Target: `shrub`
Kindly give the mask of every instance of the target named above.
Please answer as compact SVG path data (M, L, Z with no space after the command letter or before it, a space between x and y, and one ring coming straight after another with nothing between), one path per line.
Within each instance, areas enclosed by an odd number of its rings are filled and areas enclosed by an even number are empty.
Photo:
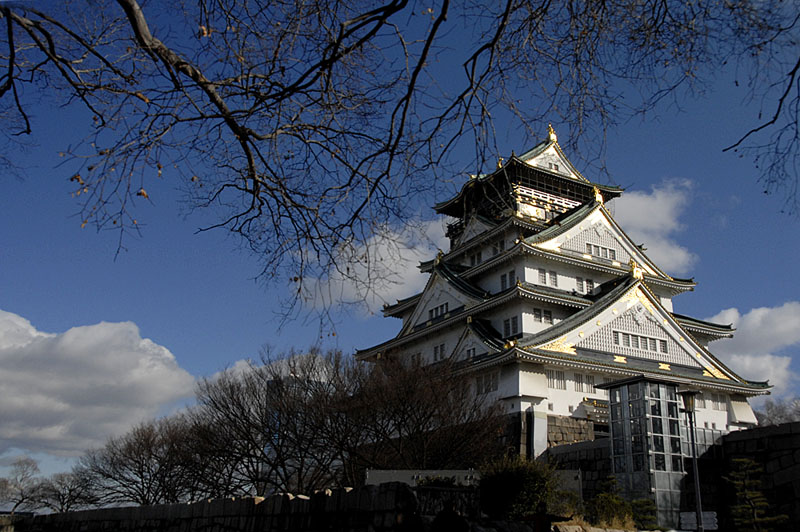
M610 528L623 529L635 529L635 524L633 518L632 504L619 495L616 488L616 480L611 476L603 485L599 494L587 504L588 516L589 520L597 526Z
M631 500L632 515L636 526L641 529L655 529L659 528L657 520L657 510L654 500L647 498Z
M551 466L541 462L525 460L519 457L504 457L485 466L481 472L480 492L481 508L486 514L495 519L508 518L522 518L535 514L538 509L545 508L556 493L556 480Z

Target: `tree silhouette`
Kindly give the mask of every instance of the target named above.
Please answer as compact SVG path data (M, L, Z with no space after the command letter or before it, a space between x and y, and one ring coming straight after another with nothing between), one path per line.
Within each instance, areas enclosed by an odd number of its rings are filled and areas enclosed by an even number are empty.
M796 211L799 94L798 17L790 2L645 0L507 0L501 3L436 1L425 6L404 0L338 2L333 0L201 0L179 3L98 0L90 2L0 4L0 99L5 103L3 136L10 142L35 133L38 102L83 107L88 123L69 126L86 134L84 141L64 148L76 194L84 200L81 223L119 230L120 237L139 228L135 205L152 199L152 181L169 176L184 189L191 207L208 208L215 218L204 229L222 227L236 233L260 259L265 280L294 284L292 304L309 297L331 273L370 286L387 275L374 267L371 248L389 243L409 219L456 175L484 173L498 162L497 130L540 134L548 120L571 124L566 136L575 152L601 157L607 127L638 112L652 111L661 100L677 99L687 91L699 91L726 65L736 69L767 116L730 147L756 157L766 191L784 190L788 209ZM469 145L474 159L457 165L450 156ZM0 163L15 165L8 149Z

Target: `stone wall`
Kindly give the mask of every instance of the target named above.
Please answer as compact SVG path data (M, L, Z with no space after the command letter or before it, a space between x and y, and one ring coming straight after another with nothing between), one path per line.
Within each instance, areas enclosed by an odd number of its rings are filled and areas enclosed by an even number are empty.
M389 483L378 486L365 486L354 490L342 489L318 493L310 497L285 495L261 498L220 499L196 503L137 507L113 508L36 516L15 520L13 532L114 532L118 531L145 532L252 532L260 531L293 532L322 530L329 531L356 532L395 530L399 521L416 509L416 498L411 488L401 483Z
M557 469L568 470L579 470L581 476L582 500L589 500L595 497L601 490L601 483L612 475L610 455L610 440L606 438L596 440L581 442L569 445L551 447L542 455L542 459L548 460L555 465Z
M563 416L547 416L547 429L548 447L587 441L595 439L593 422L586 420Z
M721 442L722 452L711 457L717 468L723 475L727 476L735 458L749 458L762 466L764 470L762 491L771 505L772 515L786 515L789 520L774 530L796 530L800 519L800 421L774 426L761 427L743 431L732 432L722 437ZM718 483L719 476L712 474L707 476L702 469L700 475L704 496L707 488L719 488L712 495L718 501L728 501L718 505L723 511L730 506L729 502L734 495L728 482ZM721 517L725 523L730 523L725 513Z

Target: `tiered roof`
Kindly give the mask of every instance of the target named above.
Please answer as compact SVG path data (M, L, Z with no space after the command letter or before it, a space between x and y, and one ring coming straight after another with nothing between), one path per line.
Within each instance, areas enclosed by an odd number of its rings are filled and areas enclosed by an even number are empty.
M566 159L551 128L549 138L519 157L512 155L508 163L487 175L471 178L456 196L435 206L436 212L460 218L449 230L453 249L419 265L421 270L431 275L423 292L384 307L384 316L402 317L405 325L394 339L356 353L363 360L401 350L435 334L461 327L459 346L470 336L484 346L486 352L460 362L465 370L473 370L517 360L600 371L625 377L645 374L678 382L689 382L744 395L766 394L768 383L743 380L710 353L703 343L732 336L733 327L704 321L668 311L652 290L674 295L694 288L694 280L671 277L663 271L624 233L604 205L607 200L620 196L622 189L590 182ZM476 286L472 280L488 270L499 270L503 263L525 253L614 276L589 295L519 281L494 295ZM571 315L537 334L526 333L512 340L504 339L482 314L519 298L541 301L572 309ZM514 245L470 268L459 263L470 250L513 228L521 233ZM659 332L660 341L640 335L646 349L633 349L622 344L626 320L633 320ZM621 256L603 258L586 252L581 247L589 231L617 243ZM433 294L445 294L459 303L429 320L423 313L436 304ZM549 200L555 198L551 212L539 211L542 199Z

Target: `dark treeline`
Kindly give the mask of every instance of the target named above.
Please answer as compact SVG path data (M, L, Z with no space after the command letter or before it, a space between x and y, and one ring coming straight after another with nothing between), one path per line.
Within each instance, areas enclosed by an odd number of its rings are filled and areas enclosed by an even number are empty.
M277 492L310 493L316 490L362 483L365 469L454 468L477 466L502 452L503 423L499 406L476 394L471 379L446 364L430 367L406 366L387 359L368 365L337 353L289 354L284 356L264 355L259 362L229 369L198 383L196 405L171 416L140 423L123 435L109 439L103 447L88 451L66 477L81 488L72 501L54 509L58 511L98 505L175 503L222 496L265 495ZM30 494L17 508L42 507L40 494Z

